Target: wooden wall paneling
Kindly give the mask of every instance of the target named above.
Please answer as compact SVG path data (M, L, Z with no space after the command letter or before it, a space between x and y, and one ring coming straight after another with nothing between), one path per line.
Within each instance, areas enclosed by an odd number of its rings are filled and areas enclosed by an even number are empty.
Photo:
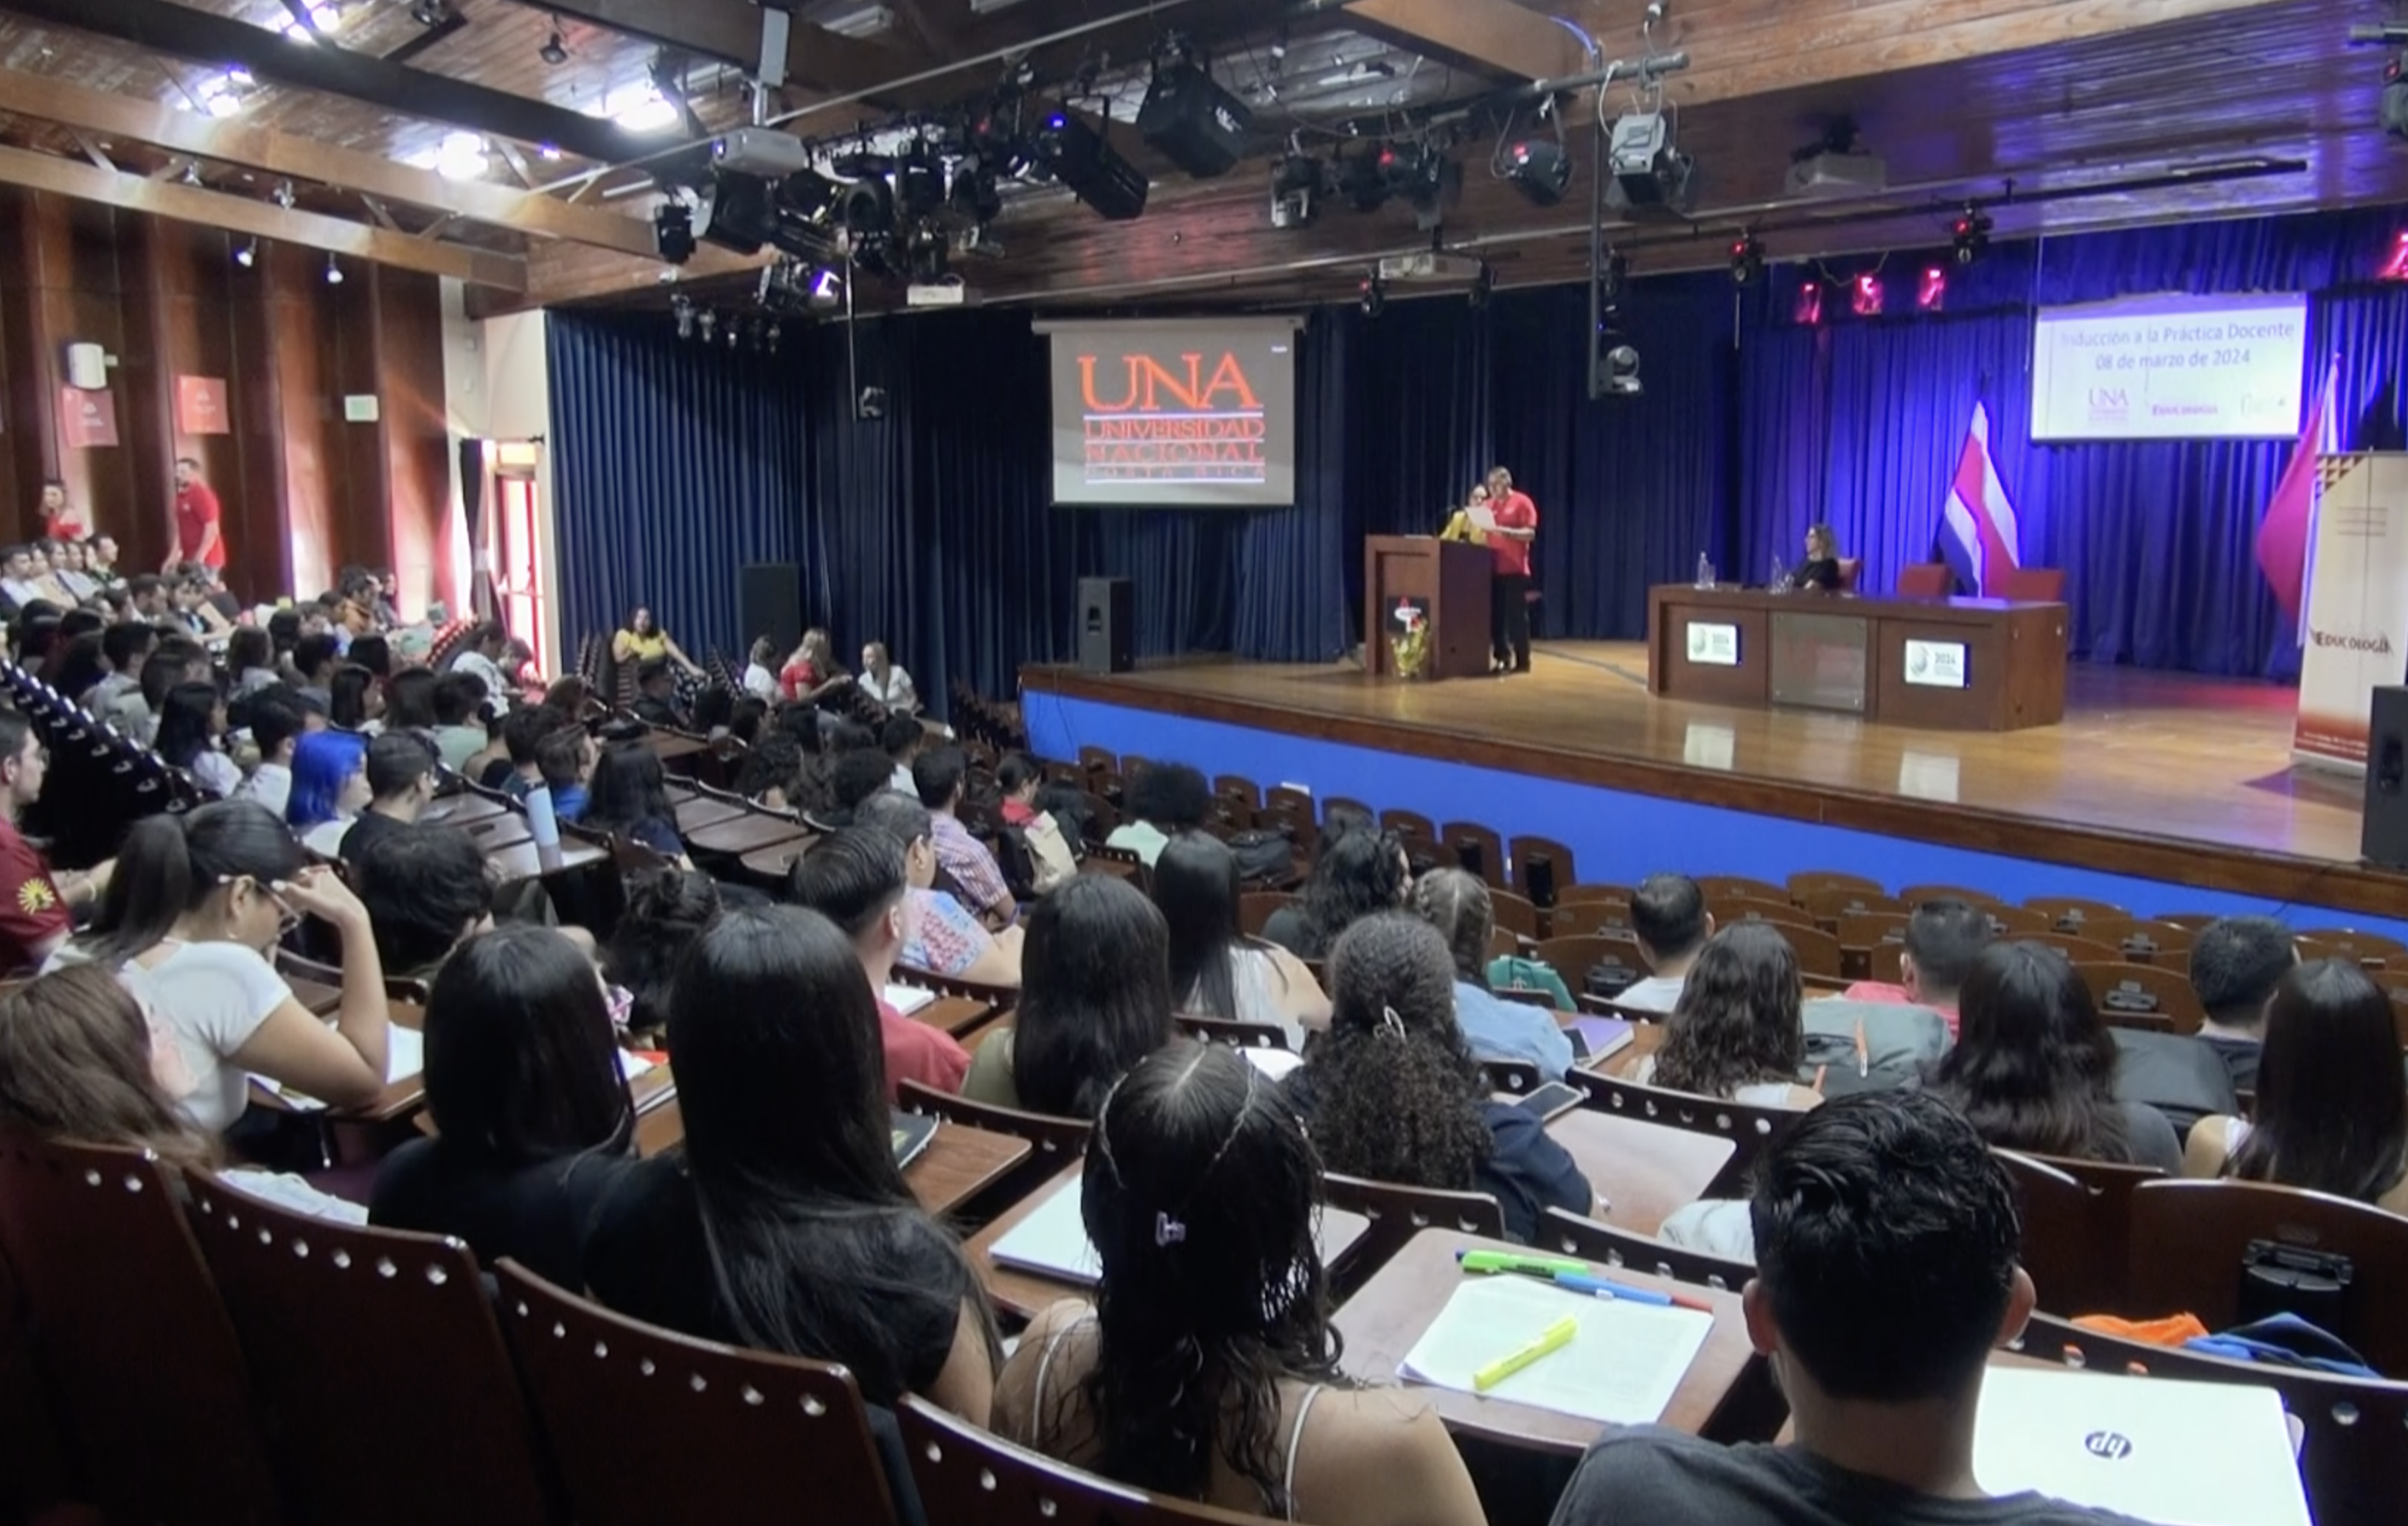
M347 469L339 435L339 370L331 349L332 327L319 308L324 261L313 252L284 246L264 246L260 256L266 356L278 374L277 417L283 483L283 522L266 527L283 541L282 574L272 592L322 592L334 563L330 553L336 506L347 491Z
M232 373L240 378L229 395L241 494L225 498L229 587L247 601L270 600L291 590L291 537L287 532L290 489L286 389L294 369L314 373L314 346L291 345L284 348L306 351L309 364L294 366L280 348L279 303L274 294L271 263L265 260L251 268L233 267L228 283L228 319Z
M451 448L443 376L442 322L438 281L431 276L380 266L375 272L377 390L380 396L387 527L382 551L362 558L371 564L393 567L404 587L429 590L453 611L465 608L464 591L454 586L449 556L451 512Z
M45 194L37 198L33 235L37 244L36 254L37 374L44 377L56 430L59 391L66 384L66 346L71 342L97 343L110 355L123 356L126 345L117 257L115 218L108 207ZM166 505L147 491L127 443L140 424L122 377L113 369L108 378L120 445L70 449L59 435L60 475L96 526L117 528L139 524L145 516L165 517Z
M323 262L317 262L317 295L322 319L322 342L329 358L323 416L328 452L341 463L337 487L328 504L322 566L296 555L297 592L312 596L334 586L336 572L344 565L380 565L391 534L381 422L353 424L345 418L345 397L379 394L376 285L370 269L350 262L343 283L325 284Z

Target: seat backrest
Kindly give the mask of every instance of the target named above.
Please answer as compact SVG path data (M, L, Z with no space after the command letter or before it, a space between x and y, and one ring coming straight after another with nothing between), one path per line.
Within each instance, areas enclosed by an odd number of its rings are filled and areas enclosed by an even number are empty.
M1819 925L1813 913L1790 901L1785 893L1776 895L1727 893L1719 894L1708 893L1707 906L1719 927L1748 920L1767 921L1780 927L1813 929Z
M58 1428L94 1504L112 1520L268 1526L285 1514L253 1389L236 1335L179 1204L168 1168L148 1150L63 1145L0 1132L0 1248L16 1276Z
M2163 967L2119 962L2082 962L2073 966L2090 991L2102 1017L2113 1022L2133 1015L2165 1017L2174 1033L2195 1034L2206 1018L2203 1006L2186 975Z
M1912 908L1927 901L1951 899L1963 900L1973 906L1996 906L1999 897L1989 891L1942 883L1922 883L1902 888L1896 893Z
M2408 1376L2408 1305L2401 1302L2400 1290L2408 1286L2408 1219L2337 1196L2261 1183L2227 1180L2168 1180L2144 1183L2131 1195L2131 1287L2134 1303L2143 1314L2192 1311L2214 1331L2230 1326L2238 1320L2243 1259L2252 1240L2346 1256L2353 1265L2340 1328L2329 1331L2358 1350L2379 1373Z
M1006 1107L937 1091L914 1079L905 1078L898 1082L898 1103L908 1111L1028 1141L1033 1147L1032 1162L1049 1177L1082 1154L1090 1130L1089 1121Z
M1640 1234L1551 1206L1545 1209L1539 1232L1540 1245L1580 1259L1738 1293L1755 1275L1755 1266L1678 1246L1654 1236Z
M1574 902L1560 901L1551 909L1549 920L1551 936L1556 938L1605 935L1627 938L1632 936L1630 901L1599 898Z
M331 1223L272 1206L214 1178L193 1179L194 1228L277 1431L295 1513L308 1519L409 1526L434 1521L541 1526L552 1518L526 1405L472 1257L464 1243L445 1237Z
M1913 909L1898 897L1848 886L1830 886L1792 891L1793 901L1820 925L1834 930L1848 918L1872 914L1895 916L1902 921Z
M1179 1013L1174 1015L1174 1021L1181 1032L1190 1036L1240 1049L1254 1048L1286 1050L1290 1048L1285 1031L1275 1024L1224 1019L1198 1013Z
M1554 969L1576 997L1585 993L1589 971L1601 964L1627 969L1635 978L1643 977L1650 966L1637 942L1628 939L1596 935L1581 935L1548 939L1538 944L1533 956Z
M505 1258L497 1264L502 1323L562 1482L571 1516L580 1526L657 1526L666 1521L734 1521L764 1519L766 1502L781 1501L808 1519L892 1526L897 1517L886 1473L875 1450L863 1401L849 1372L841 1366L723 1346L645 1325L570 1294Z
M2084 963L2120 963L2119 950L2113 947L2075 934L2051 929L2040 931L2012 929L2000 935L2012 940L2039 943L2057 949L2077 965ZM2026 911L2027 916L2042 916L2046 914Z
M1555 888L1578 883L1577 867L1571 849L1557 840L1534 835L1517 835L1507 844L1511 863L1511 881L1514 889L1537 906L1544 906L1553 905Z
M896 1419L920 1499L931 1521L985 1526L1264 1526L1264 1519L1155 1495L1098 1477L1009 1443L919 1398L906 1396L897 1406Z
M1598 882L1556 887L1556 906L1558 909L1567 905L1584 902L1612 902L1627 905L1635 897L1635 888L1628 885Z
M1498 1057L1480 1057L1477 1061L1492 1091L1525 1097L1536 1091L1546 1079L1536 1063L1529 1061Z
M1751 899L1784 906L1791 905L1790 893L1787 888L1764 879L1740 875L1711 875L1698 877L1695 882L1708 901L1730 898Z
M2126 908L2114 904L2088 898L2066 896L2040 896L2027 898L2023 904L2025 907L2050 917L2058 930L2087 936L2085 924L2093 919L2124 919L2131 915Z
M1298 897L1291 891L1242 891L1240 895L1240 930L1249 936L1259 936L1272 915L1283 906L1296 905Z
M2191 931L2169 922L2131 918L2086 917L2080 935L2117 948L2123 961L2186 973L2189 954L2197 935Z
M1325 1174L1325 1194L1327 1205L1361 1214L1371 1223L1345 1259L1343 1288L1333 1288L1333 1295L1343 1296L1361 1285L1423 1229L1436 1227L1502 1240L1505 1232L1501 1207L1494 1197L1483 1192L1448 1191L1385 1182L1332 1172Z
M1812 915L1792 906L1743 900L1727 900L1714 906L1713 913L1719 925L1726 926L1751 920L1760 920L1775 928L1789 944L1802 974L1838 979L1843 974L1842 948L1839 939L1817 925Z
M1699 1198L1742 1196L1756 1160L1777 1144L1804 1114L1788 1108L1758 1106L1677 1091L1625 1080L1598 1072L1574 1068L1567 1079L1589 1092L1587 1105L1613 1115L1730 1139L1735 1150Z
M1394 807L1380 812L1379 820L1383 828L1405 836L1419 837L1436 842L1439 834L1436 825L1426 814L1407 809Z
M1842 592L1853 592L1857 589L1861 576L1862 563L1861 558L1839 558L1838 562L1839 588Z
M1019 987L995 984L899 964L893 970L893 979L898 984L935 991L940 995L961 998L982 1003L998 1014L1017 1008L1022 994Z
M2408 946L2385 935L2359 932L2353 929L2329 928L2306 930L2299 934L2297 941L2301 959L2330 957L2352 959L2370 968L2408 969Z
M1466 821L1449 821L1440 827L1439 840L1454 850L1461 866L1477 874L1493 891L1505 889L1509 884L1506 857L1502 840L1493 829L1480 823Z
M1954 570L1945 563L1908 563L1899 569L1896 586L1897 596L1903 598L1943 598L1949 596L1955 586L1956 580Z
M2022 1262L2033 1280L2042 1308L2070 1316L2125 1313L2130 1305L2128 1290L2129 1245L2128 1191L2111 1193L2090 1188L2053 1162L2014 1151L1993 1150L2014 1185L2022 1224Z
M1496 926L1511 931L1521 936L1535 939L1541 934L1539 908L1525 896L1510 890L1491 891L1494 922Z

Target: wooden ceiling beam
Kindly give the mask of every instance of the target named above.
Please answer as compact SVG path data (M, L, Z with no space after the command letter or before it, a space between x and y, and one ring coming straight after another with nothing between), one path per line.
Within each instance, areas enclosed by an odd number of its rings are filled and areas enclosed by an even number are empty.
M1388 44L1456 68L1520 81L1570 77L1580 72L1585 53L1570 30L1547 16L1507 0L1351 0L1340 13L1354 28Z
M763 48L763 8L743 0L680 0L676 5L644 0L545 0L542 8L626 35L733 64L751 74L758 70ZM832 93L862 91L934 65L930 57L900 47L842 36L797 20L790 28L786 62L788 83Z
M0 147L0 182L375 262L522 293L526 290L525 263L514 257L421 239L316 213L287 208L172 181L161 181L22 150Z
M447 212L487 224L652 259L656 246L649 224L615 212L479 181L458 181L382 157L197 112L179 112L153 102L84 88L45 76L0 69L0 93L12 111L80 131L149 143L197 159L233 164Z

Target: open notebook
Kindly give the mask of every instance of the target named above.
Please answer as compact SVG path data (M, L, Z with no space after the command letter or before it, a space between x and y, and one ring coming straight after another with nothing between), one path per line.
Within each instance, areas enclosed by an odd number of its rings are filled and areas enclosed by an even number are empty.
M882 995L887 1005L902 1015L912 1015L937 1000L937 993L926 990L890 983L883 987Z
M424 1039L422 1032L394 1023L388 1025L386 1080L388 1084L423 1074L424 1065ZM327 1105L322 1102L254 1074L252 1077L254 1084L280 1099L286 1106L296 1111L321 1111Z
M2170 1526L2310 1526L2311 1519L2279 1394L2269 1387L1993 1365L1985 1373L1974 1441L1973 1472L1982 1488L1995 1495L2028 1490Z
M1467 1276L1398 1367L1399 1377L1475 1394L1474 1374L1527 1345L1566 1316L1579 1321L1572 1343L1490 1387L1484 1395L1607 1423L1640 1424L1657 1421L1713 1326L1713 1315L1695 1310L1598 1299L1523 1276Z
M1049 1193L1024 1220L997 1240L991 1252L996 1263L1085 1286L1093 1286L1101 1275L1096 1254L1084 1231L1082 1208L1082 1182L1075 1177ZM1316 1244L1326 1266L1345 1252L1369 1229L1369 1220L1356 1213L1325 1206L1316 1232Z

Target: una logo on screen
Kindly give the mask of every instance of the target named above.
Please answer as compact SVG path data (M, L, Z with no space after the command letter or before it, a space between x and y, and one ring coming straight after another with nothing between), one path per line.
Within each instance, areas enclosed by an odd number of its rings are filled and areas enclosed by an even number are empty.
M1266 413L1239 353L1224 350L1208 365L1203 352L1183 352L1168 360L1130 350L1115 358L1086 351L1077 356L1082 394L1084 478L1088 483L1260 484L1268 480Z
M2126 419L2130 411L2128 392L2121 388L2091 388L2087 395L2089 416L2095 421Z

